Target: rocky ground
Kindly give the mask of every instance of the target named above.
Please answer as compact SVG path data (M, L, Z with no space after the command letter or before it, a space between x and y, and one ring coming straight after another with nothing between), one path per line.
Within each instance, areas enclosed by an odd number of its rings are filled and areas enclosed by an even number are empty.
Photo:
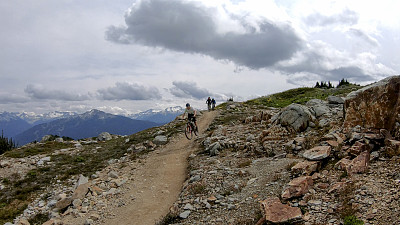
M340 104L331 105L319 120L326 120L326 127L310 128L303 132L291 133L267 119L279 114L277 110L255 110L237 103L233 108L228 107L227 114L236 114L241 115L237 120L233 120L212 130L200 140L204 148L190 158L189 177L179 199L172 212L179 215L181 219L172 222L178 224L256 224L265 213L259 202L272 197L280 197L282 203L292 207L300 208L302 215L301 219L293 217L292 223L308 224L343 224L345 216L352 216L361 220L366 224L398 224L400 210L398 189L400 184L398 157L384 158L385 148L376 145L372 151L372 157L368 167L357 173L346 172L341 169L338 161L345 146L366 139L355 128L350 139L342 135L339 121L344 120ZM331 149L324 158L316 161L310 161L304 157L305 153L314 146L324 146ZM309 175L311 184L298 187L286 196L289 184L293 178ZM315 168L306 164L310 162L315 163ZM301 194L297 194L298 189L303 189ZM289 220L278 221L287 223ZM219 117L229 117L223 114ZM263 137L267 132L268 138ZM218 143L216 149L214 143Z
M346 120L343 112L344 102L341 98L331 97L327 101L313 100L304 105L293 104L283 109L267 108L260 106L234 102L230 102L218 110L218 115L207 128L188 146L186 178L170 208L153 222L159 224L315 224L359 224L360 220L365 224L400 224L400 169L399 165L400 143L385 129L371 129L352 124L345 126ZM72 178L70 186L60 185L53 187L48 197L43 195L31 204L22 216L18 217L15 222L24 224L29 216L39 212L50 214L52 219L45 224L107 224L108 219L120 216L119 212L132 206L140 194L136 183L145 179L151 180L153 175L140 178L133 174L145 167L150 158L162 154L162 147L147 142L133 147L135 150L152 148L151 153L132 160L128 155L110 162L108 167L89 178L82 177L78 183ZM2 160L1 174L12 174L9 169L28 171L18 167L33 158L25 158L14 161ZM119 224L140 224L140 217L129 221L119 217ZM157 191L161 196L171 196L168 184ZM44 163L48 163L45 155L37 156L31 165L37 165L41 159ZM184 136L179 135L170 143L173 147ZM161 197L148 196L157 204ZM136 211L141 210L141 204L129 209ZM159 187L148 185L147 189L155 189ZM154 174L159 174L156 167Z

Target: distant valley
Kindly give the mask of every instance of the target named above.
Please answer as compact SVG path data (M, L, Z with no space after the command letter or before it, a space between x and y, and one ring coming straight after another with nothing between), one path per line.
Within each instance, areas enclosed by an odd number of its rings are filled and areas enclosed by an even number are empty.
M129 135L151 127L159 126L173 120L185 110L181 107L177 106L168 108L164 110L156 110L152 109L136 114L125 116L114 115L97 110L92 110L88 112L81 114L70 112L53 112L45 114L21 113L14 113L6 112L0 113L0 127L5 137L11 138L19 144L17 145L23 145L33 141L40 141L43 136L49 134L70 137L74 139L81 139L96 136L102 132L108 132L112 134L125 135Z

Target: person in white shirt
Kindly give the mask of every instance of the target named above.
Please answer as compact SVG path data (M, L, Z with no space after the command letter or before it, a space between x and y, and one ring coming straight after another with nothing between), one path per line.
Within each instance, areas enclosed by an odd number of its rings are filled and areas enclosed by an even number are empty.
M198 131L197 123L196 118L196 111L193 107L192 108L189 103L186 104L186 108L184 114L182 116L183 119L186 113L188 114L188 119L189 121L193 121L196 127L196 131Z

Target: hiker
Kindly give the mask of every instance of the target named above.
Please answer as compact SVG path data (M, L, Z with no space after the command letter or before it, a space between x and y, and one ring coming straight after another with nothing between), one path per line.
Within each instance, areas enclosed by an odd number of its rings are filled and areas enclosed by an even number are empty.
M206 103L208 107L208 111L212 110L211 109L211 103L212 101L210 97L208 97L208 100L207 98Z
M216 110L215 109L216 102L214 98L213 97L211 101L212 105L212 110Z

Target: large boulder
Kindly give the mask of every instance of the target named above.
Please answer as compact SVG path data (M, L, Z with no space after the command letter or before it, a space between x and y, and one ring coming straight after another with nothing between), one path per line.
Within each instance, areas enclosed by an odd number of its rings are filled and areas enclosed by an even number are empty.
M336 96L328 96L327 101L328 99L329 104L344 104L344 99L340 97Z
M316 117L320 117L324 115L331 114L330 109L326 102L319 99L313 99L309 101L305 104L312 110L310 110Z
M358 125L367 129L387 129L391 134L397 138L400 137L399 125L400 123L400 117L396 116L400 114L400 100L399 96L400 92L400 76L392 76L394 77L389 77L378 82L351 93L346 97L344 105L345 117L343 128L346 130L351 130L351 128Z
M167 136L159 135L157 136L153 139L153 143L157 145L163 145L167 143L168 141L168 140Z
M276 122L284 126L287 126L292 128L296 131L304 131L309 125L311 121L315 120L315 118L313 114L308 107L301 105L293 103L285 108L277 115L270 119L274 122Z
M100 141L108 141L112 139L111 133L110 135L108 132L102 132L102 133L98 135L97 140Z

